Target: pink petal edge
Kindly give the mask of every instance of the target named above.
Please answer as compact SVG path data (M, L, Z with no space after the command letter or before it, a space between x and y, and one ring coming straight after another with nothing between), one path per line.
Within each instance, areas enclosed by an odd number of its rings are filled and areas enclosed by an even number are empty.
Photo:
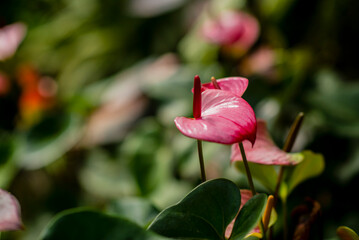
M197 119L182 117L178 117L174 120L177 127L181 133L188 137L197 139L207 141L225 144L233 144L247 139L254 144L256 132L256 120L254 112L250 105L242 98L228 91L216 90L210 89L202 93L202 117Z
M8 192L4 190L0 189L0 231L18 230L23 228L23 225L21 220L20 211L20 206L16 198Z
M292 155L285 152L276 146L273 141L268 132L265 120L257 119L257 130L256 141L252 148L251 144L248 142L243 142L244 148L246 153L247 161L267 165L295 165L299 163L301 159L295 159ZM231 161L243 161L238 144L232 145Z
M234 94L241 97L244 93L248 86L248 79L240 77L229 77L225 78L217 79L217 82L221 90L232 92ZM202 84L202 91L204 91L210 89L215 89L214 85L211 82L209 83Z

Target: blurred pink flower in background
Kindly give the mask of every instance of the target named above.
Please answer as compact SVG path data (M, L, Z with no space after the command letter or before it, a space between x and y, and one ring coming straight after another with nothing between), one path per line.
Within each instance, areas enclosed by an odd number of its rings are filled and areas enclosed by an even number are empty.
M205 22L202 29L202 34L205 40L211 43L219 45L224 47L226 51L231 49L231 51L235 50L237 54L241 53L245 53L255 42L258 38L260 29L259 24L256 18L249 14L241 11L224 11L216 18L211 19Z
M22 23L18 22L8 25L7 25L2 28L0 28L0 61L5 60L13 56L24 37L26 33L26 26Z
M244 58L239 67L240 73L247 76L252 75L258 75L266 77L269 80L275 81L279 77L278 74L279 74L276 68L277 58L275 50L268 46L260 46L256 51Z
M20 206L17 199L14 196L8 192L2 189L0 189L0 232L5 231L22 229L23 227L22 220L21 222Z

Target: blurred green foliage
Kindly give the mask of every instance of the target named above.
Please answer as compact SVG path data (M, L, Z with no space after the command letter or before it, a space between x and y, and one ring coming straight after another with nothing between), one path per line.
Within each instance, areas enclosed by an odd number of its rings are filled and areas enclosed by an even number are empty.
M336 226L345 225L359 232L359 207L353 194L359 175L358 138L359 134L358 35L359 2L354 0L264 0L187 1L183 0L156 1L142 0L64 0L60 1L38 0L31 1L15 0L2 2L0 6L0 27L16 22L23 22L27 27L27 33L14 57L0 62L0 74L5 75L10 87L5 93L0 90L0 187L12 192L20 201L26 231L3 233L3 239L37 239L51 217L65 209L82 206L125 212L113 203L130 197L148 200L160 210L176 202L200 182L194 141L181 135L172 122L176 116L191 116L192 100L191 88L193 76L198 74L205 83L213 76L217 78L238 75L249 78L249 86L243 97L252 105L258 117L266 120L275 141L280 147L297 112L305 112L305 121L292 151L298 152L306 149L320 161L318 153L322 153L326 161L324 173L296 186L302 179L293 177L289 183L288 209L293 209L308 196L320 202L323 213L324 238L334 238ZM201 23L227 9L233 9L249 12L259 20L260 36L253 46L240 56L230 54L222 47L205 41L200 34ZM228 146L204 143L204 151L209 178L226 177L245 187L245 177L229 164L230 150ZM32 107L24 94L31 90L36 92L36 109ZM262 179L265 183L257 182L263 192L273 188L273 180ZM25 84L35 80L35 91ZM149 219L145 218L139 223L145 225ZM33 74L22 69L25 65ZM323 171L320 166L313 170Z

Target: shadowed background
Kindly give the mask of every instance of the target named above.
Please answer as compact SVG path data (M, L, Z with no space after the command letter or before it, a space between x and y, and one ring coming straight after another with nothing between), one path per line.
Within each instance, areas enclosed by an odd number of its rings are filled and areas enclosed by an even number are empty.
M243 97L252 105L258 118L264 118L276 143L281 147L291 124L298 112L305 112L305 119L293 151L307 149L323 154L326 164L324 172L298 186L288 199L289 211L309 197L319 202L323 212L323 234L325 239L335 239L335 228L344 224L359 232L359 216L356 195L359 167L359 101L358 40L359 2L352 0L262 0L189 1L181 0L134 0L130 1L70 0L55 1L43 0L15 0L2 2L0 6L0 37L6 27L17 22L22 25L15 33L21 39L17 51L7 56L0 56L0 187L12 192L20 201L26 231L3 233L3 239L36 239L48 222L56 213L69 208L84 206L116 210L116 201L132 197L149 200L160 210L179 200L200 181L195 141L185 137L177 130L173 122L175 116L192 116L192 79L197 73L205 83L212 77L241 76L249 78L249 86ZM250 14L258 24L258 30L246 44L234 46L208 37L203 29L206 22L218 18L228 10ZM204 143L204 151L208 178L226 177L246 188L246 178L230 165L230 147L211 143ZM0 44L9 50L15 39Z

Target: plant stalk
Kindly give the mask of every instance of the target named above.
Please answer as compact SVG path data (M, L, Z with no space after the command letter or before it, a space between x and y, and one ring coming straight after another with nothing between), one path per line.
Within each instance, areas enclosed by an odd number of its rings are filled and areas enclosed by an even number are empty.
M201 173L201 178L202 182L205 182L206 180L206 176L204 162L202 146L202 141L197 139L197 143L198 153L199 160Z
M250 187L253 196L255 196L257 194L255 189L252 177L248 163L245 152L244 147L242 142L240 142L238 143L242 157L246 172L247 180L248 178L248 183ZM260 227L263 234L263 239L266 240L266 237L264 225L262 220L260 220Z
M293 146L303 121L304 116L304 112L300 112L297 116L294 122L291 127L283 147L283 151L288 152L290 152ZM275 187L274 198L274 202L273 206L274 208L278 200L278 198L281 182L282 182L285 170L285 166L281 166L278 174L276 188ZM284 239L287 239L287 235L288 229L286 220L287 216L287 210L286 201L287 200L283 201L283 229Z
M248 183L249 185L253 196L256 195L256 191L253 182L252 177L248 163L245 152L242 141L238 143L239 146L243 161L245 168L248 181Z
M287 137L285 143L283 147L283 151L288 152L290 152L294 144L295 140L297 136L302 123L303 122L304 114L303 112L300 112L297 116L293 124L292 125ZM281 181L282 181L285 169L285 167L283 166L281 166L279 172L277 180L277 182L274 195L274 207L278 199L278 195L280 187Z

